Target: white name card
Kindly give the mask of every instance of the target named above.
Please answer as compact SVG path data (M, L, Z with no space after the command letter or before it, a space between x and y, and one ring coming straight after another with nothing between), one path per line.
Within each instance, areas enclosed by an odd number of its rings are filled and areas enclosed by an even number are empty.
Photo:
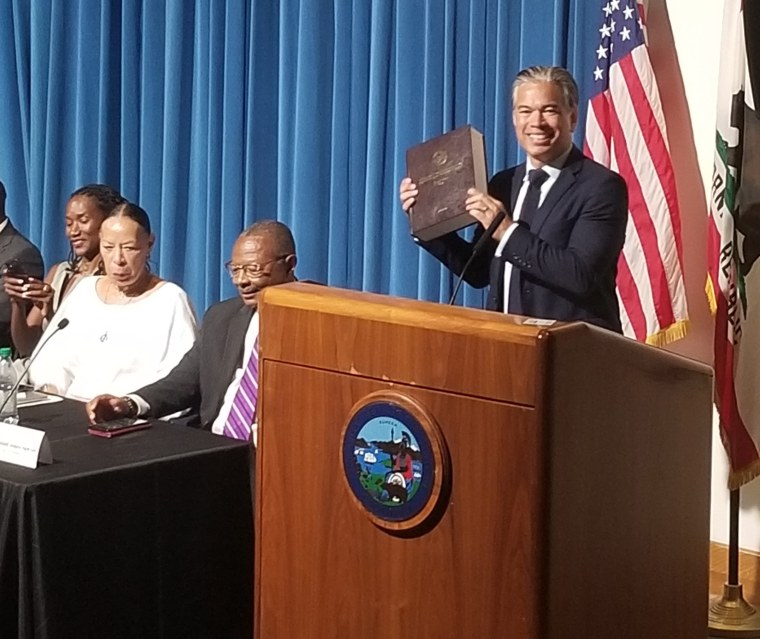
M37 429L0 422L0 460L9 463L33 469L37 468L38 463L52 463L49 441L45 432Z
M531 318L525 318L522 323L527 326L546 327L551 326L556 323L556 320L549 319Z

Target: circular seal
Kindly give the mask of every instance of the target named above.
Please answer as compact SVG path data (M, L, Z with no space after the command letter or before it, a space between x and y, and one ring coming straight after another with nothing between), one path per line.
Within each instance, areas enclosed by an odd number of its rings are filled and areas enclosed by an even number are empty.
M443 166L447 162L448 158L447 152L443 150L435 151L432 157L433 163L438 166Z
M439 428L426 409L413 399L399 392L381 391L368 395L355 405L345 426L342 439L342 463L349 490L357 503L377 526L395 531L417 527L433 513L440 497L448 469L448 460Z

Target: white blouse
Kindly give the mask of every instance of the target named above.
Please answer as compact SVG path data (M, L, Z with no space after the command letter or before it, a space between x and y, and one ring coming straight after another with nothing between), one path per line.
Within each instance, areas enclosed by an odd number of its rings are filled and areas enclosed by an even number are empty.
M194 343L196 336L196 324L194 314L185 292L173 283L163 282L146 295L123 304L105 304L95 291L99 277L87 277L80 280L62 302L35 349L39 354L29 370L30 383L74 399L87 400L103 392L121 396L160 379L172 370ZM56 335L51 335L64 317L70 323Z

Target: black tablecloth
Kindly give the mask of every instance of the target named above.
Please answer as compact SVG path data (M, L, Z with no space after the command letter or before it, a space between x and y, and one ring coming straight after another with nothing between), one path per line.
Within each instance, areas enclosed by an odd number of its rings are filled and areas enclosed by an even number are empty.
M0 462L0 638L60 639L182 637L243 639L252 636L253 517L251 493L253 458L249 445L190 428L158 422L151 428L110 439L88 436L83 404L66 401L21 410L22 424L46 430L55 462L31 470Z

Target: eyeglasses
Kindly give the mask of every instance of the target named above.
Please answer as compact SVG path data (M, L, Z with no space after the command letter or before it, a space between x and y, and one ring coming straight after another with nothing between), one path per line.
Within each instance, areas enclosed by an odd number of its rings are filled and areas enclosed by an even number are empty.
M247 278L258 278L271 275L272 268L265 271L266 267L286 259L289 255L283 255L275 258L262 264L255 263L241 264L236 264L230 261L225 264L225 268L233 280L237 279L242 275Z

